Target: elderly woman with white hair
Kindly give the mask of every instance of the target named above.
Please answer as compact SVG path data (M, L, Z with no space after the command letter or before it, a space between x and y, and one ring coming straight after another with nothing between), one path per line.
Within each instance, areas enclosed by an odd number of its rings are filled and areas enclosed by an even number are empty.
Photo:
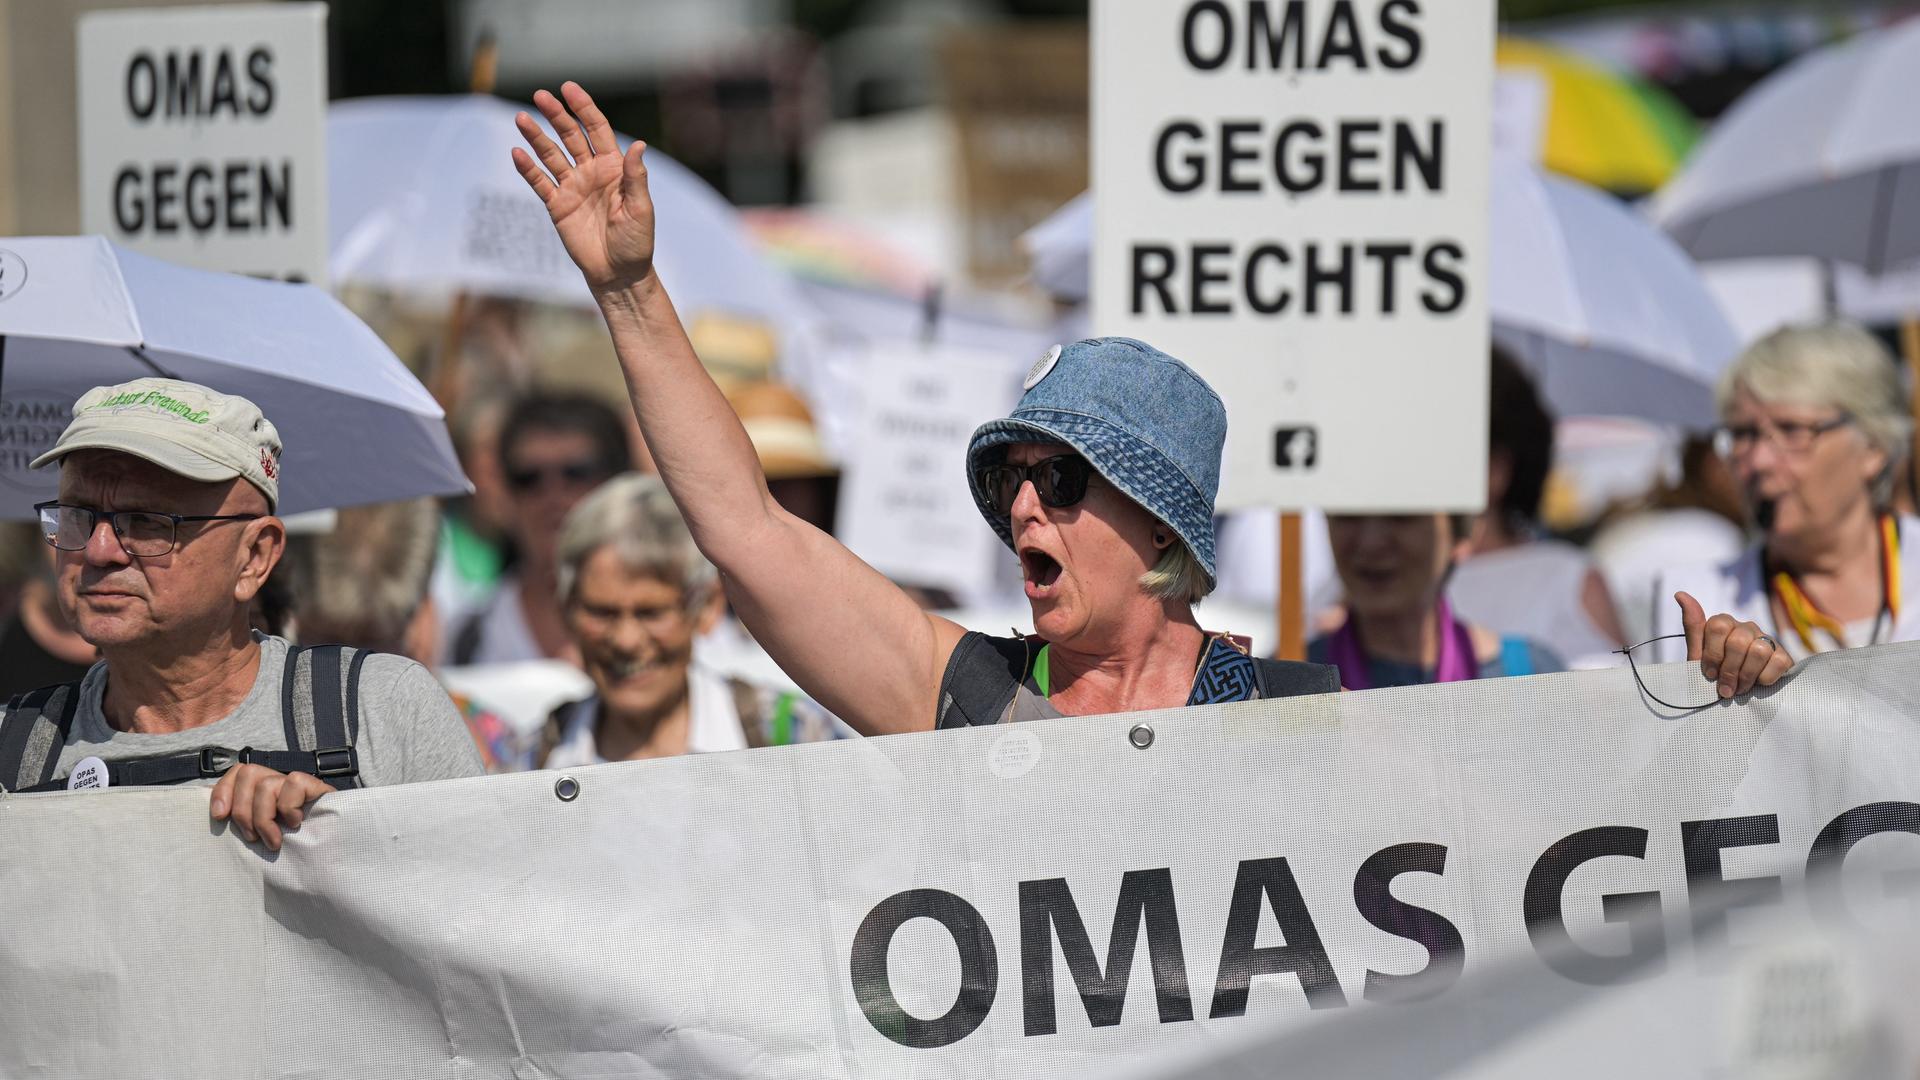
M626 473L594 489L565 517L558 536L558 596L566 625L595 689L591 697L560 706L549 718L533 760L534 767L554 768L830 738L853 734L797 692L756 686L713 670L697 659L696 641L715 627L723 615L723 598L714 566L700 553L664 484L652 476Z
M1774 645L1794 659L1841 648L1920 638L1920 604L1905 603L1902 583L1920 580L1920 521L1898 517L1891 508L1894 483L1909 449L1912 428L1896 363L1876 338L1856 325L1834 324L1782 329L1754 344L1723 374L1718 391L1721 425L1717 438L1759 534L1756 543L1729 564L1671 571L1660 581L1659 595L1685 589L1702 603L1763 626ZM1681 612L1663 604L1667 624L1660 632L1677 633ZM1674 659L1680 650L1667 647L1662 654Z

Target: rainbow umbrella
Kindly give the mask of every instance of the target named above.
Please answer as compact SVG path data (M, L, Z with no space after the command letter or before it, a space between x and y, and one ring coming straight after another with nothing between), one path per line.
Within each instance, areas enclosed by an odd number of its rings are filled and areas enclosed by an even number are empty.
M1501 76L1533 77L1545 86L1545 104L1538 144L1538 161L1549 170L1619 194L1639 195L1658 189L1676 172L1698 138L1698 124L1673 97L1643 80L1611 71L1568 52L1530 40L1502 36L1497 45L1496 60Z
M833 285L894 293L919 298L936 281L932 273L906 254L861 227L815 211L791 208L757 208L740 211L741 221L775 263L801 279Z

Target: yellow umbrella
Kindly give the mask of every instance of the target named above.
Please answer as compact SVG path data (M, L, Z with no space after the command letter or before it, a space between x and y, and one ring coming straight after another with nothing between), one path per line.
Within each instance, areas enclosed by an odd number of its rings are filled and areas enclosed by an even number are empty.
M1530 72L1542 79L1548 92L1540 161L1550 170L1620 194L1639 195L1659 188L1678 168L1698 137L1698 124L1669 94L1641 80L1614 72L1565 51L1528 40L1502 36L1497 45L1496 61L1501 72Z

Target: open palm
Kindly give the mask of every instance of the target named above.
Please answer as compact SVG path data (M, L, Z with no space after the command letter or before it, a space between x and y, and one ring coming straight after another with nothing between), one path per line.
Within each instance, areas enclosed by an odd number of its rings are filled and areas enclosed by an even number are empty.
M517 169L546 206L564 245L595 293L621 290L645 278L651 270L654 246L654 213L647 185L643 143L635 143L626 154L619 154L613 129L586 91L571 80L562 86L565 103L543 89L533 101L560 136L564 151L525 112L518 115L516 125L539 161L517 147L512 156Z

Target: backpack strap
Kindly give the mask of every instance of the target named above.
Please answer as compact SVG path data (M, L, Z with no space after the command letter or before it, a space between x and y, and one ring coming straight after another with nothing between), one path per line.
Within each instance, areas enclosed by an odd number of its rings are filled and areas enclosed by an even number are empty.
M366 652L335 644L307 647L288 646L288 671L283 684L283 723L288 736L288 750L312 755L318 774L337 787L361 787L355 746L358 729L358 682Z
M1338 669L1330 665L1256 657L1254 661L1260 695L1263 699L1336 693L1341 690Z
M936 721L937 728L992 725L1000 722L1027 674L1031 651L1029 642L1019 638L999 638L968 631L956 645L943 675Z
M592 698L583 699L562 703L551 710L541 730L531 767L536 770L547 768L547 761L551 754L562 742L578 711Z
M289 646L282 676L282 718L287 750L265 750L206 747L198 751L151 758L108 761L108 773L112 786L154 786L220 776L236 764L254 763L282 772L306 772L341 788L362 787L355 747L359 726L359 683L367 652L334 645L304 648ZM59 759L78 712L81 684L76 681L15 696L0 719L0 785L17 792L64 789L65 781L54 778Z
M17 695L9 701L0 720L0 785L9 790L19 791L36 786L51 779L78 711L82 685L78 681L38 689Z

